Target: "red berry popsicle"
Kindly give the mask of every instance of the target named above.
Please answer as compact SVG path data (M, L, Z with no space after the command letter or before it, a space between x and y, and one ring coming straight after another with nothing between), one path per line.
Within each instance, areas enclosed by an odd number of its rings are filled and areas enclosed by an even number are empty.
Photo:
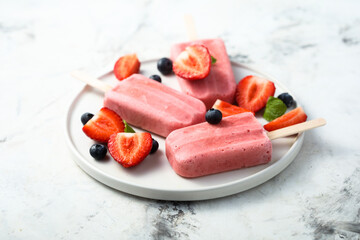
M190 42L181 43L173 45L171 49L171 58L174 62L178 56L189 46L196 44L205 46L208 50L211 56L216 59L216 62L211 65L210 71L206 78L198 80L192 80L184 79L178 76L177 76L179 84L183 92L189 95L197 98L204 102L208 110L218 98L219 99L231 103L233 102L236 88L236 84L230 61L228 57L224 43L221 39L206 39L204 40L198 40Z
M172 131L181 128L203 122L205 118L206 109L204 104L199 100L168 87L156 81L139 74L134 74L129 77L117 83L115 87L105 93L104 106L114 111L129 123L133 125L157 134L164 137L168 136Z
M165 143L166 151L166 155L171 166L178 175L189 178L193 178L258 165L270 162L272 155L272 145L271 140L289 136L322 126L326 124L325 119L321 118L289 126L269 132L266 132L260 123L250 111L229 116L221 119L221 112L218 110L209 110L206 115L210 117L206 122L187 127L173 131L166 139ZM290 119L290 116L285 118ZM295 111L302 111L301 109Z
M134 74L127 78L117 83L115 87L109 85L80 71L73 71L72 76L90 85L99 90L105 92L104 107L116 112L125 121L135 126L154 133L164 137L168 136L173 130L185 127L205 121L206 108L202 101L166 86L152 79L150 79L140 74Z
M206 122L173 131L166 139L166 155L170 164L176 173L181 176L191 178L243 168L267 163L271 160L272 150L272 144L261 124L257 120L252 113L246 112L223 118L219 124L213 125Z

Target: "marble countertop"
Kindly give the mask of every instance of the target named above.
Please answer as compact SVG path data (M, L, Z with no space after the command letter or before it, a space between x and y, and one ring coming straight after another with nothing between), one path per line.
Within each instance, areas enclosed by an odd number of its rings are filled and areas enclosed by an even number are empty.
M360 85L360 2L356 0L339 1L288 1L284 0L266 1L195 1L31 1L0 1L0 98L2 114L0 129L0 212L0 239L170 239L360 239L358 234L332 228L332 221L360 223L360 107L359 95ZM308 132L305 136L304 145L294 162L276 177L261 185L245 192L214 200L187 202L157 201L137 197L111 189L91 178L75 164L67 147L64 132L65 115L68 104L83 85L70 77L69 72L78 68L91 72L102 68L124 53L137 52L140 59L168 56L171 43L187 40L183 17L184 13L193 14L199 37L220 37L224 39L231 59L260 68L276 77L295 93L310 118L323 117L328 121L327 126Z

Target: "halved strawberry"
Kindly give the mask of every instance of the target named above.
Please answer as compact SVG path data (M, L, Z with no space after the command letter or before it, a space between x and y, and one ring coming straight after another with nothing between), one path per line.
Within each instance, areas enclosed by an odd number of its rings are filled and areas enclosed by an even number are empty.
M270 122L263 127L268 131L271 131L286 127L300 123L305 122L307 118L307 116L301 107L298 107L293 110Z
M138 164L143 161L150 152L152 147L152 139L151 134L146 132L140 133L119 133L111 135L110 139L108 143L108 148L110 153L113 158L123 166L127 168L134 166Z
M236 100L239 106L254 112L256 112L263 108L266 104L269 97L274 95L275 91L275 87L274 83L264 78L259 77L250 75L242 79L239 83L237 87L236 96Z
M114 73L116 77L118 80L122 80L126 78L135 73L138 73L140 68L140 63L138 59L136 54L127 54L129 55L125 55L119 58L115 64L114 69Z
M109 139L112 134L124 131L124 124L121 117L111 110L105 107L103 107L100 111L85 124L82 129L85 134L92 139L97 141L106 143Z
M189 80L198 80L207 77L210 71L211 63L211 57L209 52L207 48L202 45L197 44L186 47L184 51L179 54L175 61L173 65L173 70L176 75L182 78Z
M255 113L251 111L244 108L239 107L231 104L227 102L217 99L212 108L219 110L222 112L222 116L225 117L241 113L246 112L250 112L254 114L256 114Z

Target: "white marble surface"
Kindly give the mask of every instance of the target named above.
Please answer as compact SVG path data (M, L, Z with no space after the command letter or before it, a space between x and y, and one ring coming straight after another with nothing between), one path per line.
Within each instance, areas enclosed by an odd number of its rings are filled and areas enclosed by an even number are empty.
M0 99L2 116L0 122L0 239L206 239L359 239L359 235L344 231L332 230L330 221L360 222L360 130L359 126L360 54L360 4L358 0L336 1L249 1L157 1L11 1L1 0L0 5ZM225 40L230 57L234 60L256 66L277 77L294 92L310 118L323 117L329 121L327 126L307 133L302 150L293 163L280 174L263 185L242 193L220 199L195 202L169 202L144 199L113 190L92 179L75 164L65 143L64 118L67 105L83 85L69 76L69 72L75 69L96 70L111 63L121 54L136 51L141 59L167 56L171 43L186 40L186 33L182 18L184 13L193 14L200 37L220 37Z

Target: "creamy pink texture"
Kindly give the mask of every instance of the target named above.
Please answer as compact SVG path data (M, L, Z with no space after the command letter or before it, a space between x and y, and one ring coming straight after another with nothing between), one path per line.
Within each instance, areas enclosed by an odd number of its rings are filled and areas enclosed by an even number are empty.
M252 113L243 113L231 116L222 119L220 123L216 125L212 125L206 122L173 131L166 139L166 155L170 164L176 173L181 176L191 178L238 169L241 168L254 166L267 163L271 160L272 148L271 142L261 125L253 115Z
M209 75L204 79L192 81L177 77L180 86L183 92L199 99L203 101L208 109L210 109L216 100L219 99L233 104L236 87L236 84L230 61L228 57L224 43L221 39L207 39L205 40L199 40L191 42L181 43L173 45L171 49L171 58L174 62L176 58L187 46L195 44L201 44L207 47L211 55L212 56L217 59L216 63L212 65Z
M139 74L133 74L132 76L119 82L113 89L105 94L104 106L114 111L129 123L133 125L165 137L174 130L195 124L203 122L205 118L206 109L204 104L199 100L168 87L154 80L149 79Z

